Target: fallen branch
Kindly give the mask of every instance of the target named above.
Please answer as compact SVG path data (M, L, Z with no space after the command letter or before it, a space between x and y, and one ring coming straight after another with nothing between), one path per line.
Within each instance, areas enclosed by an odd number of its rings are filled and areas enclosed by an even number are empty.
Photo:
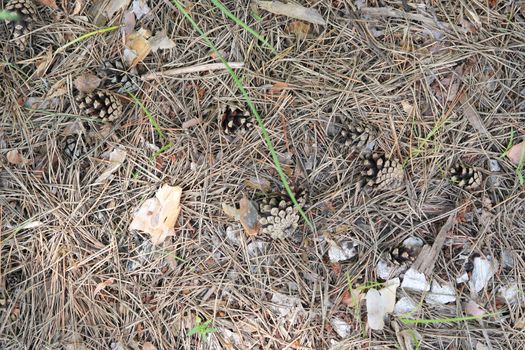
M156 79L162 77L166 77L175 76L183 74L202 72L206 71L223 70L221 69L227 70L226 66L222 63L211 63L213 64L208 64L186 67L178 68L169 70L162 72L155 72L149 73L143 76L142 75L142 79L147 81ZM233 69L238 69L244 67L244 62L228 62L228 65Z

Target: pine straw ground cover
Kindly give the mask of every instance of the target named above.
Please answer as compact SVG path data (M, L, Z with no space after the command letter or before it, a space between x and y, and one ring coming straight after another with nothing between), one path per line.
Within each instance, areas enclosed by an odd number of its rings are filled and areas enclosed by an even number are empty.
M245 195L256 200L262 193L245 181L270 182L273 191L282 190L259 127L231 140L224 135L216 109L230 103L245 106L241 95L225 69L168 76L162 71L219 62L192 26L169 1L150 1L151 12L135 26L165 32L176 42L175 48L150 53L138 67L144 72L158 73L154 80L141 79L136 96L156 120L166 139L161 139L142 108L123 92L124 115L109 125L80 114L75 105L74 79L123 54L121 30L96 34L57 52L58 48L86 33L121 22L119 11L107 23L99 22L97 2L62 2L59 11L40 6L29 51L17 51L4 28L1 32L0 217L1 227L0 284L4 292L0 315L0 349L231 349L383 349L412 348L402 340L414 336L413 349L519 349L525 343L523 293L525 214L524 188L513 164L502 154L525 134L525 6L518 1L426 1L426 5L396 1L300 1L304 6L315 8L327 22L326 26L308 24L252 8L248 1L224 1L225 7L266 38L276 51L271 51L208 2L183 1L188 11L228 61L245 63L237 71L263 120L290 182L309 191L306 212L316 228L299 223L300 240L274 240L263 234L249 237L220 207L235 204ZM382 332L368 329L364 301L356 309L348 288L365 290L379 279L377 262L406 238L414 236L431 245L449 215L457 215L454 227L448 234L429 278L454 283L456 301L445 305L423 302L425 294L398 289L398 296L409 296L418 304L415 319L429 321L407 324L402 316L391 315ZM376 150L403 163L405 172L402 188L383 191L359 190L361 157L339 141L341 127L357 121L376 131ZM183 187L183 205L174 236L159 246L152 246L147 235L128 230L135 209L164 183ZM478 294L456 279L476 255L500 261L494 276ZM64 133L80 120L94 141L78 159L64 156ZM447 178L448 170L459 163L472 165L484 175L481 188L466 192ZM358 255L349 261L331 263L327 254L330 241L356 243ZM127 152L127 158L111 178L100 183L95 181L108 164L104 154L119 147ZM517 302L511 303L499 296L499 288L511 282L517 284ZM469 300L493 315L467 321ZM39 64L48 52L54 55L46 68ZM490 169L490 160L497 160L500 170ZM171 143L159 156L158 148Z

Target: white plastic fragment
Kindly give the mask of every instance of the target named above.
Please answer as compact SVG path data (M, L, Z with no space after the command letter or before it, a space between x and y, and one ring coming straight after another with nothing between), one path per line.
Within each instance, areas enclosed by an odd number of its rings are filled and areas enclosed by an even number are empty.
M379 290L373 289L368 290L366 297L366 304L368 320L368 324L371 329L378 330L382 330L384 326L384 317L388 314L393 312L396 300L396 293L400 283L399 278L395 278L385 283L385 287Z
M455 291L454 287L449 283L444 283L442 286L438 281L433 281L432 284L430 294L429 292L425 298L425 301L430 304L445 304L456 301Z
M407 297L402 297L395 305L393 314L397 316L402 316L406 318L412 318L414 317L413 313L415 312L417 308L417 304L411 298Z
M345 321L340 318L336 317L334 317L334 318L330 320L330 322L334 330L338 335L339 337L344 338L348 337L351 333L352 330L350 325Z
M410 268L407 272L406 270L401 286L403 289L407 289L422 292L430 290L430 285L425 276L425 275L412 268Z
M469 281L469 277L468 273L465 272L465 273L460 276L456 278L456 283L460 284L461 283L465 283Z
M497 263L494 259L489 260L481 257L476 257L473 262L474 266L472 273L470 284L471 288L476 292L479 292L484 289L487 285L489 281L494 275L497 269Z

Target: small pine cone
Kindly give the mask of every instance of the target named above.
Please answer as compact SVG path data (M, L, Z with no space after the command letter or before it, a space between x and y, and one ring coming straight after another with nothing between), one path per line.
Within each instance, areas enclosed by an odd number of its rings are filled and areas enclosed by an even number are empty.
M221 115L221 127L223 131L226 135L232 136L238 133L245 134L255 127L254 126L250 113L239 108L235 106L226 106Z
M394 247L390 251L390 255L392 259L393 262L397 264L402 264L407 262L411 263L415 261L419 252L419 251L414 248L408 247L402 245Z
M116 89L118 93L132 92L137 90L138 86L134 78L134 72L128 72L121 60L117 60L111 61L105 61L102 65L97 71L97 75L102 79L106 80L105 84L107 88L112 89Z
M350 148L352 152L356 151L360 151L366 148L373 140L373 133L371 129L365 126L355 125L351 124L341 130L341 135L343 140L346 146Z
M65 137L63 144L63 152L66 157L72 161L75 161L81 158L85 153L85 149L84 144L80 135L76 135L72 134Z
M81 111L89 116L99 118L104 121L113 121L117 119L122 115L123 109L122 103L120 101L113 93L100 90L88 94L80 93L75 99Z
M366 185L380 190L395 189L402 186L404 178L404 172L402 164L396 159L388 159L383 155L375 153L364 157L363 163L366 169L367 170L362 171L363 181L362 185Z
M7 20L6 23L11 33L11 37L20 51L25 51L30 43L30 33L33 29L33 24L37 19L37 10L35 4L30 0L12 0L5 6L5 11L13 13L16 13L17 19L11 20L12 21Z
M294 238L294 234L299 225L300 215L290 198L286 194L281 194L275 197L263 199L259 209L260 215L259 223L261 224L261 232L268 234L274 239L279 239ZM298 204L304 207L306 201L304 192L297 191L295 196Z
M466 165L462 165L458 164L451 168L450 173L450 179L452 183L467 191L474 191L480 189L482 182L482 173L479 171L471 167Z

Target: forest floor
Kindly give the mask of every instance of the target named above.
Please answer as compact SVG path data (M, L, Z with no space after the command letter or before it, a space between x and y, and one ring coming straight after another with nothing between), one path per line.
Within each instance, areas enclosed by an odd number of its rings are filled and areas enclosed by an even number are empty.
M518 1L491 0L481 1L300 0L301 7L286 6L284 15L260 1L222 1L226 9L267 40L266 44L225 14L215 1L181 1L184 10L205 33L203 37L172 1L62 1L40 0L23 49L11 35L12 24L0 23L0 349L102 349L125 350L220 349L521 349L525 341L525 196L523 161L514 157L525 138L525 3ZM278 160L290 185L305 192L303 209L311 224L299 219L297 228L284 237L273 236L260 224L251 230L239 223L236 208L244 196L257 208L267 197L287 198L274 161ZM140 206L166 184L182 188L181 208L172 234L155 242L151 234L130 228ZM113 94L123 109L111 123L83 110L77 97L94 89ZM116 89L99 75L102 63L122 61L131 78L130 90ZM276 157L267 148L264 129L257 123L238 85L219 60L220 55L230 62L262 120ZM228 105L255 124L244 132L225 133L224 110ZM392 167L398 182L363 173L380 171ZM384 162L370 167L370 151ZM170 216L179 208L164 207ZM465 170L459 179L450 173ZM298 208L289 209L299 218Z

